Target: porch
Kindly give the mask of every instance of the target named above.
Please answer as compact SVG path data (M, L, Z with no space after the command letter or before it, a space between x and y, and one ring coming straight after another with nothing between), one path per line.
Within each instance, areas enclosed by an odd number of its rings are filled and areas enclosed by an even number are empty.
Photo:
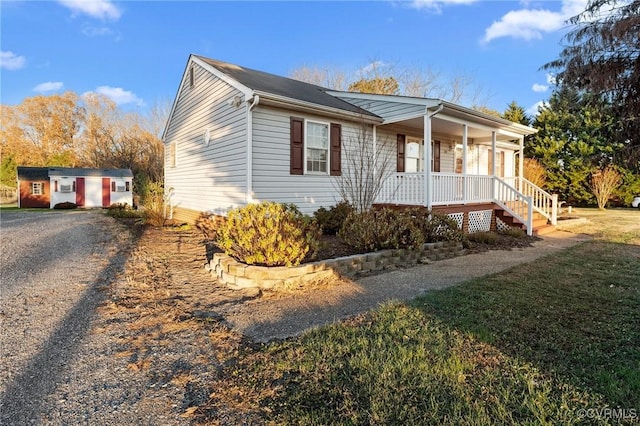
M448 213L457 219L461 228L475 230L468 226L471 217L477 217L478 213L469 216L469 212L485 212L492 210L490 219L473 219L477 221L497 221L505 226L515 226L524 228L528 235L532 235L536 228L541 229L548 223L555 226L557 222L558 200L557 195L548 193L522 177L501 178L496 176L447 173L430 173L428 181L422 171L418 173L393 173L384 180L376 201L377 205L409 205L430 206L433 210ZM430 199L427 203L427 193Z

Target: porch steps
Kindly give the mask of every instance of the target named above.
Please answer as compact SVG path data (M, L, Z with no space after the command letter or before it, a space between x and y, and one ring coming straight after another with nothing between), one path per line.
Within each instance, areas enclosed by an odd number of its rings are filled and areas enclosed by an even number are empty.
M556 230L556 226L549 224L547 218L537 212L533 212L533 235L536 236L548 234ZM503 222L510 226L526 230L526 224L515 218L508 212L500 208L496 208L495 213L496 217L500 218Z

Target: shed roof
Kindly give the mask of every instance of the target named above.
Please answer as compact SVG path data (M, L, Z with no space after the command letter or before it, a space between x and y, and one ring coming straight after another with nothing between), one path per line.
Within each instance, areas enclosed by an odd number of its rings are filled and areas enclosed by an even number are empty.
M17 169L17 175L19 180L48 180L49 176L48 172L50 168L44 167L30 167L18 166Z
M67 176L90 177L133 177L133 172L129 169L109 169L87 168L48 167L33 167L19 166L17 169L18 178L21 180L32 180L47 179L52 176Z

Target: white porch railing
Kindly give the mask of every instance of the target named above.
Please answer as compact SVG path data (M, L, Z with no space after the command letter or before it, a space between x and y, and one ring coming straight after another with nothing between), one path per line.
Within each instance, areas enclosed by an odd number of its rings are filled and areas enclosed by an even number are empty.
M557 214L558 202L557 195L548 193L527 180L514 177L501 179L496 177L484 175L468 175L441 173L433 173L432 178L432 205L440 205L495 202L527 226L528 233L532 231L533 211L539 212L553 224L557 224ZM386 204L413 205L425 205L424 173L394 173L384 181L376 202Z
M527 235L532 235L533 229L533 208L532 197L526 196L500 178L494 176L495 188L494 199L493 201L506 211L526 225Z
M432 187L432 205L460 204L489 202L493 202L493 177L484 175L469 175L465 176L458 174L434 173ZM382 188L375 202L404 205L424 205L424 173L394 173L384 181Z
M376 200L377 203L387 204L410 205L425 205L424 173L393 173L385 180Z
M532 198L533 209L549 220L552 225L557 225L558 205L558 194L550 194L528 180L524 178L514 177L505 178L504 180L523 194Z

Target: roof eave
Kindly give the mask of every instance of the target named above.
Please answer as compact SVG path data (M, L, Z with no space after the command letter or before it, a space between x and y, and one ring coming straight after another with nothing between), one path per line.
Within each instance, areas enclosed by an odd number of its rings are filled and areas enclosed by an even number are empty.
M261 105L268 105L286 108L294 108L297 110L305 112L331 116L337 118L347 118L351 120L373 124L383 124L383 118L371 113L364 114L326 106L287 97L267 92L255 91L254 93L259 96Z

